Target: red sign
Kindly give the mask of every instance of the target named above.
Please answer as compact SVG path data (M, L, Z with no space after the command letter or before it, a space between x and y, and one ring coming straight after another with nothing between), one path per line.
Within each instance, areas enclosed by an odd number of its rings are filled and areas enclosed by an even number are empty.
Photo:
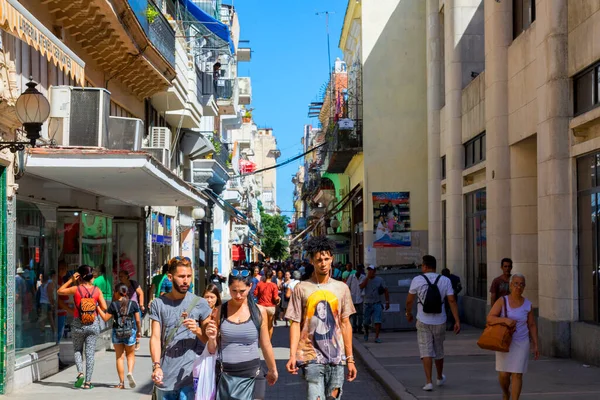
M40 261L40 249L41 248L37 247L35 249L35 263L39 263Z

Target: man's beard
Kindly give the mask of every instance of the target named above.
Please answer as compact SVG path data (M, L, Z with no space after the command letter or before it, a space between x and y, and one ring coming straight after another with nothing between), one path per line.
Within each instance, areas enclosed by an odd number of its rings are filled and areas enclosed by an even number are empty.
M179 293L181 294L185 294L188 290L189 289L189 285L184 289L181 288L185 286L176 284L178 283L172 282L173 288L175 290Z

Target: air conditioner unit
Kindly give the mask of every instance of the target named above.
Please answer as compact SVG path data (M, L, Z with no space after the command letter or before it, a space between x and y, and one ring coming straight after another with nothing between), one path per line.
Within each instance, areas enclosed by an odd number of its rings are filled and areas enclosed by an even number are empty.
M150 134L150 140L149 147L154 148L161 148L170 149L171 139L171 132L169 128L163 127L152 127Z
M102 88L89 88L66 86L51 86L50 91L50 109L49 138L56 140L57 144L64 146L89 147L107 147L109 142L110 92Z
M142 150L150 154L156 159L164 165L165 167L170 168L170 153L169 149L161 148L160 148L143 147Z
M142 140L144 129L144 125L142 120L134 118L116 117L109 117L109 124L108 143L106 147L110 149L117 149L139 151L142 146Z

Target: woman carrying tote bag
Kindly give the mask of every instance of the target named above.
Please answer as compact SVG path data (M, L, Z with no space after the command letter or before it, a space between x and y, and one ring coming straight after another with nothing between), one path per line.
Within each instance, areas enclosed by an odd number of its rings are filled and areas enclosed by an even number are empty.
M278 378L278 374L268 330L266 310L260 308L248 297L252 283L252 277L248 269L233 269L230 274L228 283L231 296L231 300L221 306L221 311L219 333L219 344L218 348L220 361L217 366L217 374L220 374L217 386L217 400L252 400L258 398L264 398L264 394L255 393L255 385L261 376L259 346L262 350L268 369L266 379L269 385L274 385Z
M521 394L523 374L527 372L531 340L531 350L534 354L535 361L539 358L537 330L531 302L523 296L525 285L525 277L520 274L513 274L510 281L511 295L498 299L492 308L487 318L487 324L494 324L502 323L511 324L516 322L516 329L512 337L509 352L496 352L496 369L499 373L499 380L503 395L503 400L518 400ZM502 310L506 303L506 311ZM501 318L501 314L507 316Z

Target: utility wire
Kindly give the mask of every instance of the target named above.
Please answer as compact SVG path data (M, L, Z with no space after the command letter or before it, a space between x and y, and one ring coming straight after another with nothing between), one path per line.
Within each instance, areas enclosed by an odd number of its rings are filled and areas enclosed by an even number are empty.
M283 162L272 166L257 170L253 172L245 174L241 174L233 177L244 177L253 175L273 169L281 167L286 165L301 158L310 153L328 144L328 142L325 142L313 148L302 154L298 155Z

